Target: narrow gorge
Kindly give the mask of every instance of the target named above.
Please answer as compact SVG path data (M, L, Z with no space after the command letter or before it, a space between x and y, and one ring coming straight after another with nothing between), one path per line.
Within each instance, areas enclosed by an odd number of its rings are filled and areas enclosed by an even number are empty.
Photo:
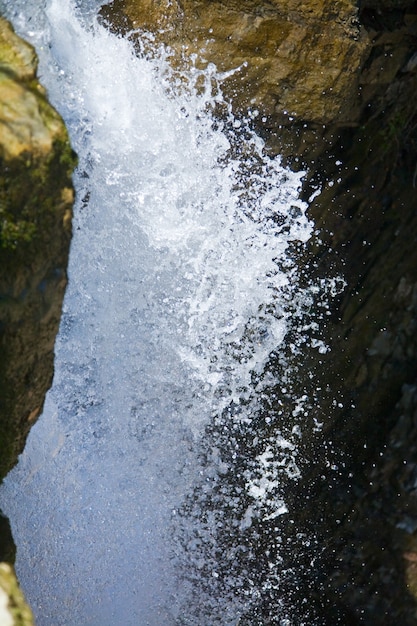
M256 626L270 624L411 626L416 623L417 571L416 305L417 65L417 2L404 0L270 2L114 0L111 4L54 0L43 3L2 0L0 11L41 55L41 80L67 125L79 162L75 177L77 200L70 278L55 359L55 381L21 462L5 481L0 501L17 536L18 567L39 625L79 623L130 623ZM1 101L1 434L2 476L16 463L31 425L39 418L53 374L53 350L65 290L73 195L70 177L76 161L63 126L35 79L35 49L19 40L2 20ZM41 477L49 466L57 472L58 499L53 524L42 529L42 503L51 508ZM30 543L24 507L46 556L41 562L34 547L19 558L19 543ZM54 547L85 536L84 543L64 562L55 561ZM80 590L76 572L52 589L48 576L56 579L63 568L81 570L89 590ZM181 570L181 593L168 612L160 586L173 595L175 568ZM5 539L1 545L4 561L12 562L14 547ZM139 544L137 563L124 555ZM174 545L166 544L166 527L173 533ZM100 570L100 558L108 558L109 569ZM155 605L142 606L147 593ZM113 470L100 469L100 457ZM65 479L62 468L74 467Z

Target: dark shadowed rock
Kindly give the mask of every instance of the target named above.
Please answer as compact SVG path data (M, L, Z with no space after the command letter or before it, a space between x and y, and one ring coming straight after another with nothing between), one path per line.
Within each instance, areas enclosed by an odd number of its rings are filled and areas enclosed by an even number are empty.
M304 530L317 538L320 553L299 553L296 585L287 591L299 604L299 616L305 616L304 596L309 601L307 624L370 624L388 626L416 624L417 585L417 472L416 468L417 352L417 214L415 209L417 180L417 3L412 0L317 2L274 1L264 2L117 0L102 11L105 21L126 34L133 28L148 30L173 49L173 63L180 66L186 56L196 53L199 66L212 61L222 72L242 67L223 83L237 113L259 108L258 127L272 152L283 153L294 167L307 167L306 198L318 187L323 190L309 209L321 233L322 243L311 246L306 262L307 276L343 275L348 287L335 301L325 335L333 351L305 363L303 371L313 371L322 391L315 408L317 420L324 423L324 435L305 441L306 472L304 482L289 495L296 520L294 533ZM271 605L264 608L264 623L274 623ZM259 559L269 540L267 535L259 538ZM300 389L308 389L308 380L300 379Z

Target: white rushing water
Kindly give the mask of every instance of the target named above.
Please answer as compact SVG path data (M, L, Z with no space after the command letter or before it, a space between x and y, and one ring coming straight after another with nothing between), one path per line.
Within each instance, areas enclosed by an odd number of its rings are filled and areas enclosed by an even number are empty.
M136 56L131 43L110 33L96 20L96 2L5 0L0 4L19 32L34 43L40 56L40 77L67 125L80 162L74 179L77 193L68 287L56 350L55 377L41 418L32 430L23 456L0 490L0 504L11 520L17 547L17 572L40 626L108 625L145 626L236 624L271 581L259 582L242 566L239 554L252 551L244 540L253 524L284 519L288 510L280 485L280 476L297 477L296 448L299 427L290 423L291 438L278 431L264 438L251 427L267 389L285 383L263 374L271 353L279 354L304 295L297 285L297 269L288 248L295 242L306 242L312 231L299 195L300 175L283 169L278 160L265 156L262 142L229 113L223 122L213 122L215 68L189 71L187 87L173 89L168 63L162 52L153 59ZM254 451L233 483L238 444L250 425ZM221 556L234 566L222 575L219 551L225 514L234 528L233 546ZM279 553L264 566L279 577ZM295 400L294 416L301 419L303 398ZM219 487L221 477L228 477L229 487ZM203 81L206 87L197 91L194 85ZM245 495L239 506L238 492Z

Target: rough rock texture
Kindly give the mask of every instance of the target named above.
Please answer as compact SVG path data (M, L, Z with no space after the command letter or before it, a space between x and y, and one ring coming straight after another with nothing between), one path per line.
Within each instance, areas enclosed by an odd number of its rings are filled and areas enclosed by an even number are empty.
M325 441L332 441L338 468L334 471L327 469L329 452L324 444L319 455L317 448L310 451L311 467L316 467L316 474L298 495L316 503L309 510L308 528L317 529L322 551L316 570L316 601L334 621L330 607L338 606L341 623L387 625L416 624L416 557L417 501L415 492L416 432L415 428L416 398L413 390L417 381L416 300L417 270L417 217L415 212L417 147L417 72L411 61L417 48L417 4L408 2L406 11L380 2L376 11L370 3L363 3L360 18L369 35L372 46L360 76L364 106L356 129L326 128L312 181L321 182L325 189L310 210L321 228L324 246L311 251L320 272L325 267L342 271L348 283L327 331L333 351L323 359L325 380L337 394L342 407L332 407L332 397L322 396L318 418L325 418Z
M33 48L16 36L9 23L0 17L0 481L14 464L23 448L27 433L41 411L46 392L52 380L54 340L58 329L66 280L66 269L70 241L73 193L71 175L75 161L63 122L47 101L45 92L36 79L36 57ZM33 626L33 618L20 590L11 564L14 560L15 549L8 521L0 513L0 625L5 626Z
M223 73L242 68L225 80L223 87L225 92L233 97L235 108L241 111L257 107L265 116L281 116L284 110L305 120L323 123L337 119L341 122L357 118L357 96L359 71L366 53L368 36L358 28L356 7L351 0L309 0L301 4L295 0L260 2L253 0L217 0L209 3L204 0L116 0L104 14L116 15L122 13L127 19L124 29L137 28L151 31L175 52L175 62L179 64L184 56L197 55L197 65L203 66L211 62Z
M66 280L66 267L71 234L71 217L73 194L70 176L75 161L62 120L47 102L45 92L36 79L36 60L33 48L17 37L8 23L0 17L0 356L0 481L16 462L30 428L41 411L46 393L53 376L53 347L58 328ZM5 626L28 626L33 624L31 611L25 604L12 568L5 563L0 563L0 623ZM0 515L0 561L14 562L14 546L7 520Z
M326 335L334 350L304 365L314 370L323 390L315 417L324 424L324 434L305 442L306 478L292 493L291 511L297 518L296 530L316 537L317 543L294 558L290 528L287 553L297 568L296 588L288 590L305 621L304 596L309 602L308 626L341 624L410 625L417 623L417 334L417 216L415 209L417 179L417 3L413 0L362 0L357 7L353 0L264 1L238 0L116 0L102 15L118 29L147 28L174 49L173 63L181 64L189 53L198 54L197 64L212 62L224 72L243 66L223 83L237 111L259 108L259 125L272 151L284 152L292 164L309 168L306 195L320 185L324 191L310 207L323 241L310 249L311 274L343 273L349 286L336 303ZM53 343L60 314L70 233L71 187L68 176L73 162L65 131L34 78L34 50L20 42L5 23L0 21L0 221L0 381L0 476L15 462L29 427L39 414L52 374ZM265 598L256 623L273 623L273 598ZM268 538L258 537L261 551Z
M27 433L42 409L45 394L51 382L53 371L53 349L61 312L61 307L66 281L66 266L71 233L71 216L73 193L70 176L75 162L63 122L49 104L44 91L36 79L36 58L32 47L20 40L6 21L0 19L0 352L0 480L12 466L23 447Z
M0 563L0 622L1 626L34 626L33 616L31 611L27 605L18 584L13 568L7 563Z
M0 129L1 155L3 159L10 160L21 155L26 152L47 155L52 151L53 144L56 139L64 139L61 120L49 107L46 101L42 87L35 82L36 58L33 48L16 36L7 22L3 20L0 23L0 43L1 47L0 72L0 117L1 125Z
M180 65L183 54L197 53L197 65L213 61L222 72L247 64L225 81L224 88L237 111L259 108L258 128L264 135L271 151L285 154L294 167L307 167L306 197L319 186L323 191L309 209L321 231L322 244L312 245L307 262L311 276L342 273L349 284L335 303L326 332L332 351L306 363L303 371L314 370L323 391L316 405L316 419L324 424L324 431L305 443L306 468L304 480L292 493L291 509L297 518L294 533L304 531L317 540L312 549L287 557L298 570L294 587L287 590L298 606L300 619L319 626L339 624L410 625L417 623L417 255L417 214L415 210L417 181L417 4L414 0L311 1L287 1L117 0L102 13L112 26L126 33L133 28L152 30L158 40L168 43L174 51L173 62ZM256 623L274 623L273 597L266 600ZM297 545L289 529L288 546ZM308 381L300 380L300 387L308 392ZM259 536L260 551L268 538ZM308 599L307 618L303 597Z

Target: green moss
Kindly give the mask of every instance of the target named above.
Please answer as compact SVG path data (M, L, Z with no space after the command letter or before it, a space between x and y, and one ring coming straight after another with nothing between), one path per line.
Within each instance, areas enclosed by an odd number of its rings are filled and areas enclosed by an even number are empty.
M21 220L13 221L13 219L7 212L0 208L0 246L5 249L9 249L13 250L17 248L20 242L31 242L36 231L35 225L25 220Z
M72 191L71 176L76 160L65 131L55 142L49 155L40 157L27 154L22 158L0 163L0 410L0 481L16 462L32 422L27 419L33 410L42 406L44 395L50 383L53 369L53 359L51 338L55 331L53 324L58 324L60 306L65 280L66 257L71 236L70 221L64 217L71 206Z
M26 603L22 592L17 581L13 568L9 565L5 563L0 563L0 588L8 597L8 610L10 615L13 620L13 626L33 626L34 622L32 612Z
M29 158L6 163L0 172L0 250L27 253L33 244L37 246L49 238L51 229L55 224L57 219L63 218L56 206L61 202L56 192L67 186L71 186L70 177L76 163L76 158L68 140L59 140L55 142L53 151L47 159L32 160ZM7 261L3 254L3 262Z

